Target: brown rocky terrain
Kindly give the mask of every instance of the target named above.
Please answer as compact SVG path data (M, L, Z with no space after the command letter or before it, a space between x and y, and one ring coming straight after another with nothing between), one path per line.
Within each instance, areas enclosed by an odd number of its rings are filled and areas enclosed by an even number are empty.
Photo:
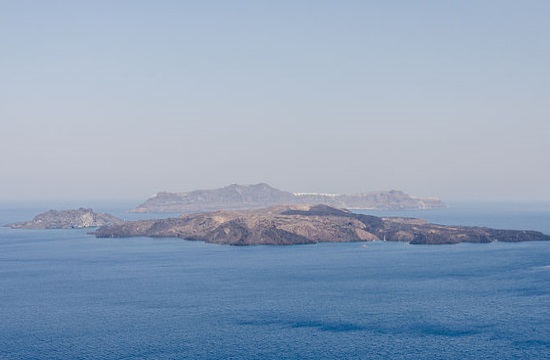
M79 228L98 227L107 225L111 225L123 223L124 221L109 214L103 213L97 213L88 208L80 208L75 210L64 210L62 211L52 210L39 214L29 221L10 224L6 225L8 227L18 229L62 229Z
M136 221L101 227L93 233L98 237L126 237L137 236L160 237L174 237L192 240L197 240L213 243L235 245L277 245L306 244L322 242L343 242L380 240L408 242L412 244L451 244L463 242L484 243L496 241L513 242L550 240L550 236L534 231L500 230L482 227L448 226L432 224L420 219L406 218L383 218L355 213L325 205L305 206L277 206L259 209L232 211L221 211L183 215L178 218Z

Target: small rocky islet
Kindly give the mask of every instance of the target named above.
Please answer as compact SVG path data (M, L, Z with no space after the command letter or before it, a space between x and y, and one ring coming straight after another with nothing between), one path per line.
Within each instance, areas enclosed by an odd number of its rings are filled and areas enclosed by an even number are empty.
M36 215L33 219L28 221L9 224L5 226L15 229L75 229L97 227L119 224L125 221L110 214L105 213L95 212L90 208L78 208L80 209L68 210L52 210Z

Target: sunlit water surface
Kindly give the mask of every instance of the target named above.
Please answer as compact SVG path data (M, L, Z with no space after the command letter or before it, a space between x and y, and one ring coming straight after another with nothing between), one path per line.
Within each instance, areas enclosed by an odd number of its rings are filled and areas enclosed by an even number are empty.
M0 227L0 358L5 359L319 359L550 359L550 243L505 243L422 246L386 242L281 246L232 247L172 239L97 239L82 230L14 230ZM532 229L550 233L550 203L523 204L457 204L448 209L419 212L373 212L378 215L415 216L445 224L485 225L503 228ZM32 218L43 206L13 204L0 208L0 224ZM97 205L98 210L111 210L117 215L134 218L152 216L124 214L122 205Z

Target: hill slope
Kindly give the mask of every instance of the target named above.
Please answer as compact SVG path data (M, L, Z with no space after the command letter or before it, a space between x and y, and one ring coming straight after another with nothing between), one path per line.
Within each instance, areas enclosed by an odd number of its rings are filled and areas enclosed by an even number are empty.
M180 193L161 192L147 200L132 211L141 213L152 212L190 213L204 211L261 208L266 206L283 205L325 204L336 207L355 209L424 209L439 208L447 206L440 200L433 198L420 198L412 197L405 193L398 190L352 194L316 194L292 193L276 189L264 183L252 185L240 185L234 184L220 189L202 190Z
M212 243L235 245L280 245L303 244L323 242L346 242L380 240L409 242L413 244L451 244L463 242L484 243L495 241L513 242L543 240L550 240L550 236L534 231L499 230L481 227L447 226L432 224L420 219L404 218L383 218L356 213L324 205L313 206L277 206L261 209L229 211L221 211L184 215L178 218L136 221L99 228L94 234L98 237L126 237L137 236L160 237L176 237L191 240L199 240Z

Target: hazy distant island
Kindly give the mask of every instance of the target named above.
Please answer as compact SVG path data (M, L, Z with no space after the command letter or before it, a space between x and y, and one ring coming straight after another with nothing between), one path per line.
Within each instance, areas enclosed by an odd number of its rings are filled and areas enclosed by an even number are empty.
M160 192L135 208L132 212L145 213L188 213L219 210L229 210L259 208L277 205L292 205L325 204L334 207L352 209L385 209L396 210L429 209L446 207L444 202L436 198L423 198L413 197L401 191L396 190L349 194L296 193L279 190L264 183L250 185L242 185L234 184L218 189L196 191L180 193Z
M73 210L65 210L59 211L55 210L51 210L37 215L30 221L8 224L5 226L16 229L62 229L100 227L101 226L119 224L125 221L112 215L104 213L98 213L88 208L81 208Z
M411 218L384 218L356 213L325 205L306 206L302 205L276 206L261 209L222 211L182 215L178 218L132 221L114 225L103 226L92 233L97 237L132 237L136 236L159 237L175 237L190 240L196 240L219 244L240 245L280 245L307 244L323 242L346 242L382 240L408 242L412 244L454 244L463 242L478 243L487 243L495 241L511 242L532 241L549 241L550 236L534 231L500 230L482 227L446 226L429 223L423 220Z

